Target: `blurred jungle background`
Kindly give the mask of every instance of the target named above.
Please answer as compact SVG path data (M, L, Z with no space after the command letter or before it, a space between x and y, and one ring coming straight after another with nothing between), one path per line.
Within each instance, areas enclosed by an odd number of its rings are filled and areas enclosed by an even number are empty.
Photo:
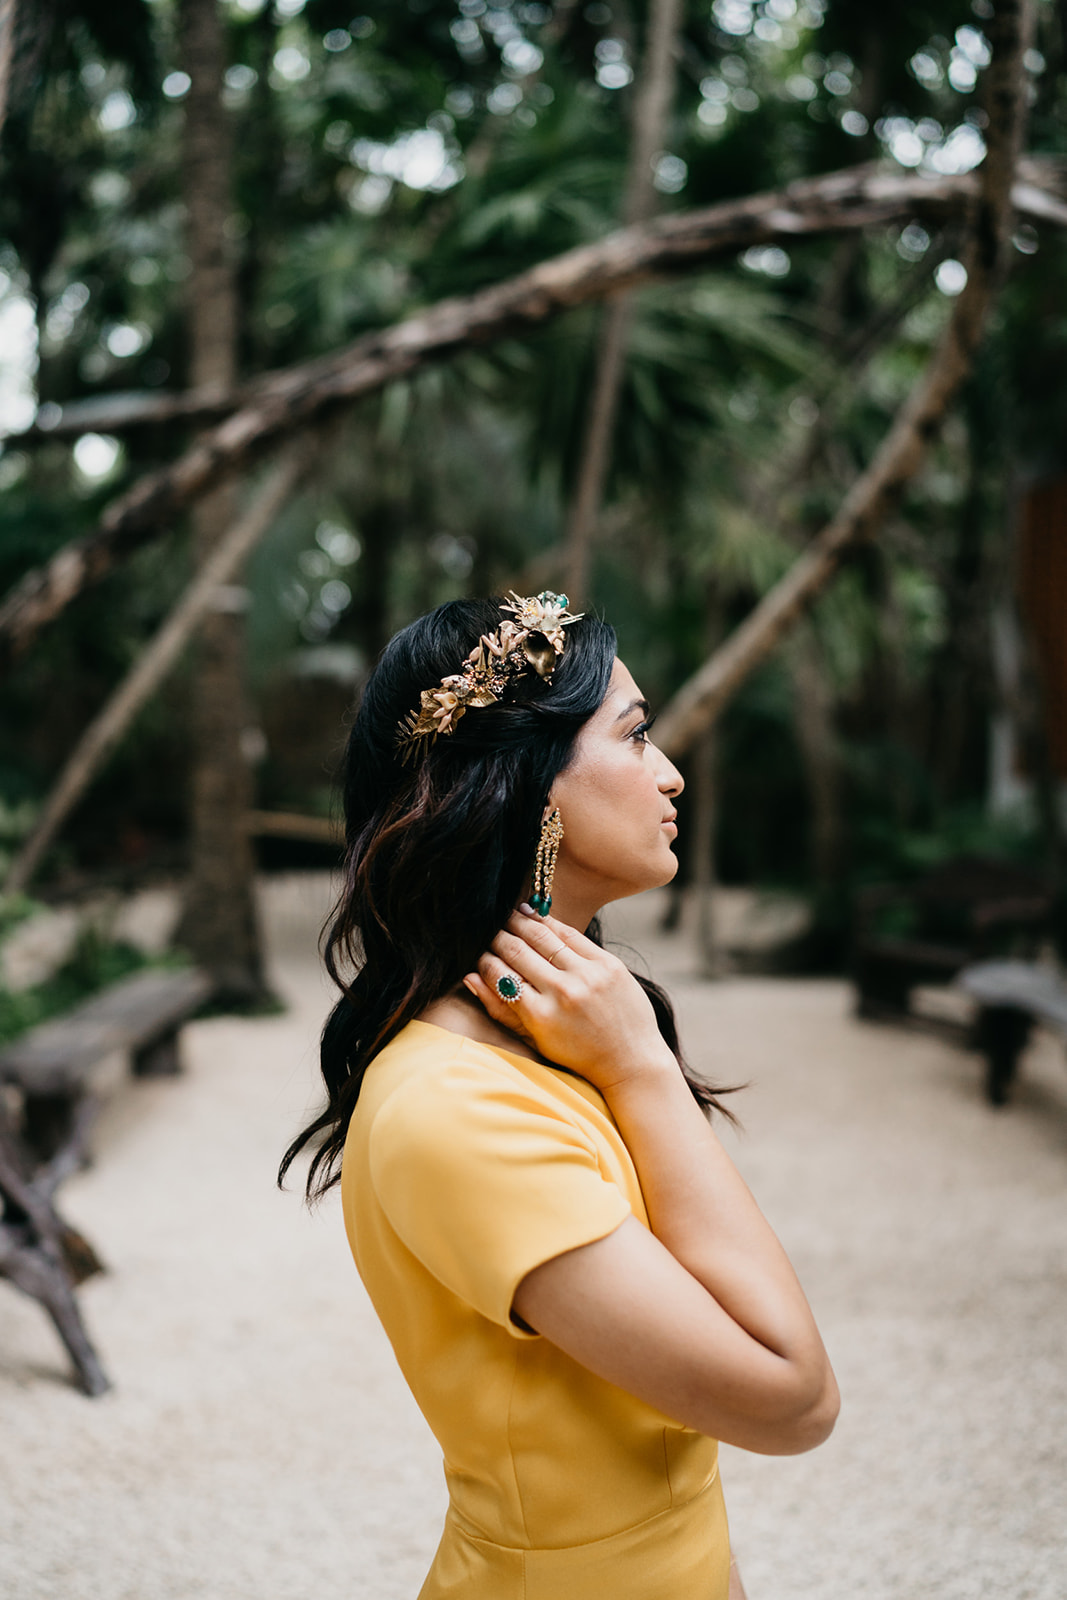
M274 1185L279 1155L320 1102L317 1043L331 994L316 951L342 843L333 780L360 688L392 632L452 596L552 589L605 616L659 717L653 736L683 770L677 886L607 908L606 929L671 988L693 1070L746 1089L723 1136L811 1294L846 1400L833 1441L798 1460L722 1449L732 1540L752 1600L1064 1600L1067 1030L1067 0L37 0L0 0L0 1291L0 1592L28 1600L273 1600L334 1591L405 1600L422 1584L445 1512L440 1458L354 1272L334 1196L314 1215Z
M1057 904L1063 865L1061 787L1067 772L1067 188L1067 5L1047 0L992 96L997 21L991 0L927 0L883 8L848 0L385 0L362 14L347 0L5 0L0 79L0 572L4 718L0 738L0 842L9 922L46 901L176 879L185 885L179 940L234 1003L259 1003L265 990L252 888L255 869L330 865L338 856L331 778L359 687L391 632L429 607L461 594L554 587L607 616L687 778L683 878L703 895L697 929L708 969L729 960L714 885L753 887L778 897L765 959L799 971L842 967L864 890L961 859L1019 863ZM81 958L102 980L123 957L90 948Z

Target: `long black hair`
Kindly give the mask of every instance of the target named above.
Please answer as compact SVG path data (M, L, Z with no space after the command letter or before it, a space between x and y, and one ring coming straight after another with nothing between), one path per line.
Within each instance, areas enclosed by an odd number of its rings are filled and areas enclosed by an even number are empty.
M324 964L342 993L323 1029L320 1057L328 1104L289 1146L280 1165L280 1184L300 1151L315 1146L305 1187L309 1199L319 1198L338 1181L345 1138L367 1068L374 1056L430 1003L449 993L476 964L519 901L530 872L549 789L570 756L579 731L605 698L615 655L615 633L607 624L590 615L567 627L566 648L549 683L531 674L513 681L505 701L466 713L453 730L406 764L397 743L398 726L419 706L420 694L457 670L480 637L501 625L500 600L450 602L406 627L389 643L366 686L350 733L342 772L346 848L341 892L323 935ZM671 1002L650 979L634 974L653 1004L660 1032L681 1061ZM693 1094L703 1106L722 1110L711 1089L685 1072ZM600 942L596 923L586 932Z

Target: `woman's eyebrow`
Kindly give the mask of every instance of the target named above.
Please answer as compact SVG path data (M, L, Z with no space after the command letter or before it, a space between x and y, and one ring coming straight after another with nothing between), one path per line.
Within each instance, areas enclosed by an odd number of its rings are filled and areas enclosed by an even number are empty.
M615 721L617 722L623 720L630 715L636 710L640 710L647 716L650 709L649 702L643 698L639 698L632 702L620 712Z

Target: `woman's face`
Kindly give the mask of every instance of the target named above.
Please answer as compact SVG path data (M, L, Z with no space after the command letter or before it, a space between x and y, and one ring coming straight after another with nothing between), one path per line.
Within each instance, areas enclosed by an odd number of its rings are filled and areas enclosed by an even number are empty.
M671 846L677 834L673 801L684 785L679 772L648 738L648 705L626 667L616 659L605 700L580 732L569 765L557 775L549 800L559 807L564 830L553 888L553 914L582 927L605 903L671 882L679 866Z

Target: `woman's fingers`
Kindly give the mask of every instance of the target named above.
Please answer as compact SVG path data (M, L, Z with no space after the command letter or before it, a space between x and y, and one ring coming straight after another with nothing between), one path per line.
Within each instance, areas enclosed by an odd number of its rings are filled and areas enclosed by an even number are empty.
M496 935L489 950L510 968L535 984L540 989L550 992L562 975L534 945L531 941L516 933L511 932L509 926Z
M536 1047L532 1034L524 1021L523 1012L528 1010L530 1001L535 995L533 988L524 981L521 995L510 1003L503 998L496 986L500 977L515 975L505 963L487 953L480 959L477 971L465 975L463 982L468 991L480 1002L489 1016Z
M614 959L566 924L551 919L531 918L521 913L513 913L507 924L492 941L487 957L496 957L504 966L487 971L483 961L478 964L488 982L494 983L503 971L511 971L533 986L550 1008L568 1013L584 1005L617 975L611 969L626 972Z
M638 1063L654 1058L664 1048L649 999L622 963L555 919L533 919L516 914L498 934L465 981L491 1018L530 1042L543 1058L580 1073L597 1086L606 1073L614 1083L631 1059ZM515 994L516 980L523 988Z
M558 970L575 968L580 958L554 928L550 927L539 916L516 912L509 917L505 930L523 941Z
M523 912L509 919L509 927L519 920L524 926L524 936L527 929L539 930L545 934L551 934L576 955L592 960L603 960L607 953L582 933L568 924L550 915L543 917Z

